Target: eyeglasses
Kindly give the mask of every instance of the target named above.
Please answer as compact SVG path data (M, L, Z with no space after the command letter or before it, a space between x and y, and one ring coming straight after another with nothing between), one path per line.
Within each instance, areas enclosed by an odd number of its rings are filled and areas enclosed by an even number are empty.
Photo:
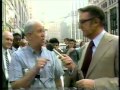
M79 20L79 24L82 24L95 18L96 17L94 17L84 20Z

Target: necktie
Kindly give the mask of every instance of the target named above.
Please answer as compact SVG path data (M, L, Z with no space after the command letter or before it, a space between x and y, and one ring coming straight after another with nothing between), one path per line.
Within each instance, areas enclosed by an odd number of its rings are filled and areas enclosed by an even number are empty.
M92 57L92 47L94 46L94 42L92 41L91 41L88 46L85 56L82 68L81 69L83 73L84 77L86 76L88 68L90 64Z
M9 69L9 65L8 54L6 50L5 54L5 58L6 62L7 70Z

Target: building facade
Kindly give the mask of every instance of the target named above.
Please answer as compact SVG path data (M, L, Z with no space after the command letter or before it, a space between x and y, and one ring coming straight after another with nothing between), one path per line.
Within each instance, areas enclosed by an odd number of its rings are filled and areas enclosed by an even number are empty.
M2 29L5 30L9 30L14 33L15 32L22 33L23 31L23 29L24 25L29 18L27 5L27 0L2 0Z
M61 41L61 37L60 26L59 22L49 22L44 24L45 26L46 41L47 40L48 40L52 38L56 38L60 41Z
M92 4L96 5L100 7L104 10L105 14L105 30L110 33L116 35L120 34L119 33L119 11L118 4L118 0L89 0L89 4L91 5Z
M89 40L87 38L83 36L83 32L79 29L79 16L78 9L88 5L88 0L72 0L72 1L71 5L72 3L71 11L67 14L69 15L65 16L63 20L64 22L63 26L60 27L62 27L66 25L66 28L62 28L60 29L61 31L61 36L62 42L64 38L72 38L76 40L77 41L82 41L80 40L87 41Z
M79 29L79 18L80 20L79 16L78 9L84 7L88 5L88 0L73 0L73 4L72 11L73 11L72 18L72 30L71 28L72 31L71 36L72 34L71 38L75 38L73 39L80 41L85 41L85 42L89 41L85 36L84 38L83 34L82 30Z
M68 15L67 15L61 19L60 24L59 22L60 28L59 28L61 35L61 42L64 42L64 39L67 38L71 38L72 36L71 32L72 34L72 18L69 12Z

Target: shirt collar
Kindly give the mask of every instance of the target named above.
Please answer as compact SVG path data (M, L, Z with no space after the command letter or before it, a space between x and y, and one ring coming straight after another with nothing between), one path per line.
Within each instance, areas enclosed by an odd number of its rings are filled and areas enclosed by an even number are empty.
M38 53L35 53L35 51L32 47L28 46L28 49L34 54L36 54ZM42 50L42 47L40 51L38 54L40 54L41 54Z
M106 31L104 29L98 36L93 39L93 40L95 47L97 47L100 41L104 35Z
M8 52L8 49L4 49L2 46L2 51L4 55L6 52Z

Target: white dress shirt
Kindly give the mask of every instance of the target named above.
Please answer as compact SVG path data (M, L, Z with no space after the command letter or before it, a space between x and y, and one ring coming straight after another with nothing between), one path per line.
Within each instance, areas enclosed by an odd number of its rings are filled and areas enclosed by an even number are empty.
M94 45L93 49L92 47L93 53L92 55L94 55L95 52L97 47L98 47L99 44L106 31L104 29L98 36L93 39Z

